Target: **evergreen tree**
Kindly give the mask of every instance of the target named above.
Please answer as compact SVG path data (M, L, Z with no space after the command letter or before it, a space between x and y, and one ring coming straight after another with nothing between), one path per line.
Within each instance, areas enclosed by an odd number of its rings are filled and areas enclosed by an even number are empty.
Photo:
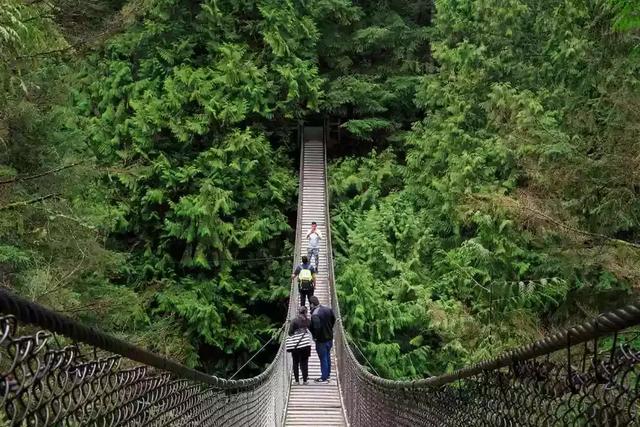
M413 102L420 76L432 69L430 62L429 29L432 11L431 2L410 0L396 1L376 1L351 2L345 6L321 11L335 19L320 19L321 37L318 50L321 71L326 80L326 96L321 106L323 111L335 118L340 118L347 137L381 142L386 139L393 140L414 120L418 119L418 110Z
M295 148L285 132L276 130L289 125L318 103L321 82L314 61L314 47L319 34L305 5L289 1L212 1L194 2L166 1L152 4L128 30L109 41L103 51L94 56L84 71L86 90L78 91L78 103L85 118L80 125L89 131L92 146L100 164L109 170L107 177L111 204L116 216L112 238L116 247L131 253L131 259L117 282L152 295L151 316L176 318L196 351L189 359L190 364L198 363L217 372L231 372L244 361L237 356L257 350L283 319L283 311L268 307L289 294L285 279L291 260L251 264L236 261L291 253L291 232L286 213L292 209L296 186L287 152Z
M394 146L394 152L336 164L332 186L340 284L345 322L354 339L384 376L410 377L441 373L496 354L509 347L527 342L557 327L625 303L638 284L640 225L637 179L638 147L634 137L639 95L637 43L629 33L614 33L615 11L605 2L533 2L524 0L459 2L444 0L437 2L431 50L438 71L421 77L415 100L417 109L427 112L406 137L406 145ZM405 177L402 184L382 178L395 169Z

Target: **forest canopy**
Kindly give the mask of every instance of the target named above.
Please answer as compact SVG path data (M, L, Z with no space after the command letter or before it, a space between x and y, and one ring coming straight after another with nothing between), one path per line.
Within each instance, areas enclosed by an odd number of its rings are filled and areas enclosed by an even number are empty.
M332 230L343 321L352 341L383 376L395 378L426 377L459 368L636 298L640 279L640 72L639 11L634 1L439 0L435 1L273 0L66 0L46 1L0 0L0 285L64 313L194 367L229 377L279 329L285 316L296 213L297 122L332 122L329 140ZM257 373L273 356L267 351L242 374Z
M334 204L332 214L344 320L351 337L383 376L410 378L441 373L489 357L505 349L531 341L560 327L624 304L636 297L640 278L640 174L638 135L640 71L637 31L622 31L625 10L604 2L438 1L430 34L433 69L416 76L414 103L405 116L423 116L407 125L412 129L400 136L401 143L391 142L397 134L386 131L368 155L337 159L330 172ZM404 20L416 19L410 10Z

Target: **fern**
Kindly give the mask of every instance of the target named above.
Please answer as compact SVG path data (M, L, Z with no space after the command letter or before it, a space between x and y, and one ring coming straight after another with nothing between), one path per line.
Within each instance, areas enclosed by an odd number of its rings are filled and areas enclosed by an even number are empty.
M393 123L385 119L369 118L368 119L350 120L341 125L342 127L358 137L367 140L371 140L374 132L382 130L388 130L393 128Z

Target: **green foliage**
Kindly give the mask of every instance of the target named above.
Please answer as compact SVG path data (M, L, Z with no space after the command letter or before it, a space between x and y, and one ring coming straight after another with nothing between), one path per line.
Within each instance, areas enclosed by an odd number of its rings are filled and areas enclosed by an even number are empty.
M261 258L290 253L288 213L293 207L296 185L287 151L293 148L287 134L276 131L318 104L321 82L312 52L319 36L309 5L288 1L202 1L187 9L175 0L151 5L143 16L125 32L109 41L103 51L91 57L82 74L87 89L77 92L77 103L83 118L78 126L87 129L97 161L108 169L109 199L114 213L112 234L113 246L131 253L130 259L115 282L151 297L149 319L175 318L193 350L186 361L228 375L252 353L283 319L279 308L271 307L288 294L280 279L287 276L288 262L276 262L266 265L237 263L238 259Z
M419 76L430 70L429 61L428 25L431 19L431 2L404 1L364 1L327 11L328 16L320 22L321 34L318 50L322 75L326 79L325 89L326 95L320 106L322 110L346 122L343 126L352 138L380 141L387 137L393 137L401 127L418 117L413 101L419 82Z
M610 2L616 9L617 15L615 21L615 27L620 30L630 30L640 28L640 5L636 2L632 0L610 0Z
M338 162L332 169L334 233L343 316L350 333L380 373L392 377L419 377L449 371L536 338L552 329L626 302L638 284L639 252L619 240L636 242L640 239L640 209L637 184L638 146L634 137L640 84L634 36L613 33L614 14L606 3L563 3L514 0L507 2L480 1L467 3L439 0L431 44L438 72L420 78L411 115L426 110L426 117L414 123L403 145L395 144L392 152ZM404 179L391 185L372 177L389 172ZM361 33L376 40L386 35L382 30ZM601 239L602 234L618 240Z
M373 118L369 118L365 119L349 120L341 126L357 137L364 139L371 139L371 134L375 131L389 129L393 126L393 123L385 119Z
M333 232L344 321L351 338L384 377L413 378L449 371L528 341L556 327L625 301L640 285L640 256L632 243L640 240L639 160L637 139L640 105L636 1L563 2L523 0L425 1L250 0L55 2L4 0L0 14L0 282L25 296L180 361L224 376L238 369L283 320L290 261L244 262L289 254L295 194L292 129L296 121L320 112L339 119L345 142L341 152L375 149L366 156L339 158L331 168Z

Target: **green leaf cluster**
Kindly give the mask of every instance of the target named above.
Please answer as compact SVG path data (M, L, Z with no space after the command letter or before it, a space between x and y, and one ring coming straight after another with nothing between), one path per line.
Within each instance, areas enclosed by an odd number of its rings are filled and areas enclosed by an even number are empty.
M402 142L363 157L336 161L332 168L332 212L339 287L345 324L357 345L382 375L398 378L421 377L446 372L539 337L560 327L627 302L638 290L640 223L637 129L640 81L634 34L615 32L616 12L607 2L462 1L436 1L431 43L435 72L420 76L410 117L424 111L423 118L397 127L413 129L401 135ZM363 33L378 40L386 33L374 30ZM360 138L367 139L356 120L352 127Z
M245 259L263 259L290 253L292 232L290 225L297 184L290 155L296 148L288 128L320 102L322 81L317 69L314 51L319 35L310 4L288 1L201 1L187 7L178 0L150 3L130 28L109 40L101 51L88 58L80 77L84 84L75 94L80 127L87 132L97 161L108 171L102 182L108 187L108 201L113 213L111 239L112 248L130 253L128 262L114 281L151 298L146 313L152 319L173 318L194 350L187 361L218 373L230 374L261 346L284 318L284 299L289 291L285 279L290 261L243 263Z
M409 0L395 1L375 1L339 2L330 9L322 8L324 19L320 20L320 38L318 49L320 71L326 82L324 86L325 96L320 105L322 110L343 122L342 126L349 140L363 139L378 142L391 139L420 115L413 102L419 83L419 77L431 69L429 38L432 9L431 2Z

